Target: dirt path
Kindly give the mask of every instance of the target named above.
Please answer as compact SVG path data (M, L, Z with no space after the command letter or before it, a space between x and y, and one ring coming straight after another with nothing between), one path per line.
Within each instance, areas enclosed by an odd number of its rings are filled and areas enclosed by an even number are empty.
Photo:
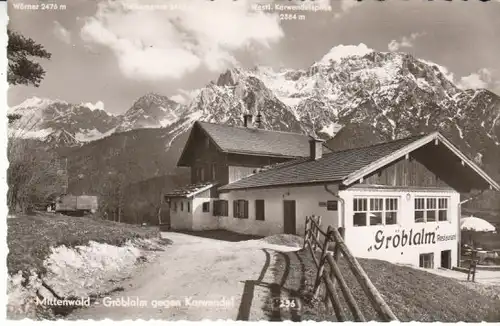
M254 284L274 282L271 267L274 263L275 251L291 251L299 249L297 248L268 244L260 240L233 242L224 241L165 231L162 236L174 242L157 256L154 261L143 265L132 277L123 284L125 290L100 300L89 308L78 310L71 314L67 319L100 319L109 318L114 320L133 319L196 320L209 319L214 320L218 319L267 320L266 307L269 303L270 294L268 288ZM136 304L142 301L141 308ZM123 299L125 303L116 303ZM114 303L111 307L110 300Z

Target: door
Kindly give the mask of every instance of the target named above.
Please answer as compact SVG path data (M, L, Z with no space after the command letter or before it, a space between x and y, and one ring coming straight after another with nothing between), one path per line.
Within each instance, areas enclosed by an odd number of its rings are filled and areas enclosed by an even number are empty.
M444 250L446 251L441 251L441 267L443 268L450 269L451 267L451 250Z
M283 215L284 232L286 234L296 234L296 204L295 200L285 200L284 203L284 217Z

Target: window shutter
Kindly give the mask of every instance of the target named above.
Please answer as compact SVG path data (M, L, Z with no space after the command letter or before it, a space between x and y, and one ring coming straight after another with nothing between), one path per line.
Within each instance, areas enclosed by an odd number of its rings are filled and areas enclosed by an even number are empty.
M220 215L220 208L221 204L219 200L217 200L213 202L213 216L217 216Z
M249 219L248 218L248 201L246 200L243 201L244 213L243 218Z
M233 217L237 218L238 216L238 202L237 200L233 200Z
M222 201L223 205L223 216L228 216L228 201L226 200L224 200Z

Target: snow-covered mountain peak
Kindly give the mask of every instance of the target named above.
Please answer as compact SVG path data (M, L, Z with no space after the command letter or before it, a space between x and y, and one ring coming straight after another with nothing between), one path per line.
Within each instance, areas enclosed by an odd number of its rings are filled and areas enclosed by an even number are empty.
M30 110L34 108L39 109L43 109L52 104L58 102L62 103L66 103L66 102L58 100L53 100L46 98L42 98L34 96L25 100L21 103L12 107L10 107L8 111L9 113L13 113L15 112L21 114L27 110Z
M134 129L149 128L156 128L165 127L173 123L178 120L178 116L184 109L183 105L174 101L166 96L150 92L136 100L132 106L122 117L121 122L115 131L125 131Z
M234 86L238 83L241 78L247 76L246 72L241 68L237 67L235 68L228 69L223 73L221 74L217 80L216 85L221 86Z

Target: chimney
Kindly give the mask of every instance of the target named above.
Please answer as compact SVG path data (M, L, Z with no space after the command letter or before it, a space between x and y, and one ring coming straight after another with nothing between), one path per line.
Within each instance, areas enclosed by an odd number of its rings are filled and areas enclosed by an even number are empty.
M248 114L248 113L243 115L244 123L244 127L249 128L252 126L252 118L253 118L252 114Z
M310 152L309 150L311 160L317 160L321 158L322 156L322 148L324 140L318 139L310 135L309 144Z
M262 116L260 112L261 111L259 111L256 117L255 124L257 128L262 128Z

